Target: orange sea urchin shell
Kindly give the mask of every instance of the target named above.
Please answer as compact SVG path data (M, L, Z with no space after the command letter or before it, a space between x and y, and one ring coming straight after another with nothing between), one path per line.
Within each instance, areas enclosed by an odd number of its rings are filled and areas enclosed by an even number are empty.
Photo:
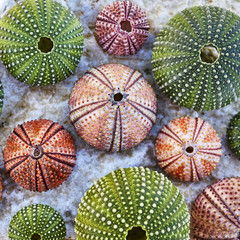
M217 165L220 159L222 153L221 142L216 132L211 125L204 121L203 119L190 117L182 117L172 121L167 125L162 128L157 138L156 147L156 155L160 166L169 174L182 181L198 181L208 176Z
M141 48L148 36L149 24L145 14L138 6L134 4L129 1L123 0L125 1L118 1L106 6L103 10L97 17L96 28L96 35L99 43L105 51L112 54L121 56L126 55L134 54Z
M69 133L60 125L49 120L39 119L41 120L35 120L18 125L8 139L4 151L4 158L6 171L9 173L13 180L25 188L32 191L38 191L40 192L57 187L65 181L71 173L76 161L75 145Z
M157 100L154 92L151 86L143 77L141 73L124 65L118 64L106 64L88 71L75 85L72 91L69 102L70 114L70 118L78 133L87 143L99 149L114 152L129 149L140 143L149 133L156 119Z
M191 213L191 239L194 240L228 240L239 240L240 224L240 177L233 178L235 177L221 180L216 183L212 185L207 187L196 199L193 205Z

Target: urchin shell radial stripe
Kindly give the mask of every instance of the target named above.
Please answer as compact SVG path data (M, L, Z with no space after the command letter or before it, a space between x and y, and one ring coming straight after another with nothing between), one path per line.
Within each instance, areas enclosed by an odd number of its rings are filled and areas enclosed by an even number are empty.
M69 10L53 0L24 0L18 3L7 12L0 21L0 56L3 63L12 75L19 80L32 85L45 85L54 84L67 78L75 69L81 58L83 47L83 30L78 20Z
M240 30L240 17L228 10L212 6L198 6L183 10L177 14L161 29L157 38L154 44L152 62L154 74L160 88L166 95L176 103L187 108L199 111L211 110L223 107L236 100L240 95L240 52L239 48Z
M93 238L106 239L110 238L118 240L126 239L129 230L136 226L140 227L145 231L148 240L158 240L162 239L175 240L189 240L189 216L187 207L181 194L177 188L163 175L146 168L141 167L137 168L119 169L98 180L85 194L81 201L75 221L75 230L78 240L87 240Z

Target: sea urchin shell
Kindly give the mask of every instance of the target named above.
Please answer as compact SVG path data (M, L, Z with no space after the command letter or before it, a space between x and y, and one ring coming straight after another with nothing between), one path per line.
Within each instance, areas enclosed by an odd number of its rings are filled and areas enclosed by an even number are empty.
M149 25L145 14L138 6L134 4L129 1L124 0L115 2L105 7L102 12L101 11L97 17L96 28L96 35L99 43L102 47L105 50L109 53L120 56L134 54L140 49L146 40L148 35Z
M238 158L240 159L240 112L235 115L234 115L229 124L227 130L227 137L228 143L231 149Z
M72 91L69 102L70 114L70 118L78 133L87 143L101 150L112 151L119 151L129 149L140 143L149 133L156 119L156 111L157 105L155 93L149 84L138 71L132 69L124 65L118 64L106 64L88 71L75 85Z
M76 161L75 145L69 133L60 125L49 120L42 119L38 120L34 120L17 126L9 137L6 144L3 155L4 157L6 171L9 173L13 180L25 188L32 191L38 191L40 192L55 188L68 178L71 173Z
M191 240L200 240L204 239L209 240L225 240L229 239L234 240L239 240L240 224L240 177L233 178L235 177L221 180L214 184L208 187L198 196L193 204L191 214Z
M14 215L10 223L9 228L9 240L17 240L15 239L22 240L64 240L66 235L66 229L64 221L61 215L57 211L50 207L46 205L38 204L34 204L23 208Z
M156 155L160 166L169 174L182 181L198 181L208 176L217 165L220 159L222 153L221 142L216 132L210 124L199 118L186 117L182 117L172 121L162 128L157 138L156 147Z
M82 54L83 44L83 31L77 18L66 8L54 1L50 0L23 0L10 9L6 15L0 21L0 56L2 61L13 76L19 80L32 85L45 85L54 84L65 79L72 74L80 60Z
M176 103L187 108L199 111L211 110L223 107L236 100L240 95L240 56L239 52L240 26L240 17L229 11L218 7L210 6L197 6L192 8L184 10L176 15L161 29L157 38L154 44L152 64L155 77L162 91Z
M185 240L189 239L189 215L187 207L181 194L178 188L173 185L164 175L146 168L141 167L137 168L119 169L98 180L87 192L81 200L76 218L75 230L78 240L97 239L132 240L136 240L136 236L131 237L131 232L140 233L141 236L137 239L158 240L162 239L173 240Z

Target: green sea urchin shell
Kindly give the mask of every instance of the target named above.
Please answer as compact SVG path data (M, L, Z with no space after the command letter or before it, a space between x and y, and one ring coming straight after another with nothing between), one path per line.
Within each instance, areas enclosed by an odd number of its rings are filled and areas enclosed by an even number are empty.
M66 8L54 1L50 0L23 0L10 9L0 21L0 56L4 64L12 75L19 80L28 84L35 85L47 85L54 84L65 79L72 74L80 60L82 54L83 44L83 31L81 26L75 15Z
M236 100L240 95L240 52L239 48L240 40L240 17L229 11L218 7L208 6L197 6L189 9L186 9L174 16L160 32L154 44L152 62L154 75L160 87L165 94L176 103L187 108L199 111L211 110L223 107Z
M239 112L235 115L234 115L232 119L231 119L227 129L227 137L228 143L231 149L238 158L240 159L240 112Z
M98 240L123 240L130 239L138 240L142 238L130 238L128 234L132 228L137 229L140 227L146 234L144 239L151 240L180 240L189 239L189 215L187 207L184 201L183 197L179 191L164 175L143 167L137 168L119 169L98 180L87 192L83 198L79 206L78 213L75 220L76 221L75 230L78 240L87 240L91 239Z
M64 221L61 215L56 211L52 208L46 205L38 204L34 204L23 208L14 215L10 223L9 228L9 240L31 240L35 239L48 240L64 240L66 235L66 229Z

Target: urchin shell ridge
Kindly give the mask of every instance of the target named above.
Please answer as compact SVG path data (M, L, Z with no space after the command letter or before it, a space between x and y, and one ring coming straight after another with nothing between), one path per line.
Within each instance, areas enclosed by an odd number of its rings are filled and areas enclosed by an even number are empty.
M140 7L129 1L126 0L122 1L117 1L113 3L108 5L99 13L97 17L96 28L96 35L99 43L105 51L111 54L121 56L134 54L142 47L148 36L149 24L145 14L140 8Z
M144 78L141 73L124 65L118 64L105 64L97 68L93 68L85 73L77 82L72 90L69 101L70 119L79 135L89 144L101 150L116 152L129 149L140 143L149 133L156 119L157 102L155 92L148 82Z
M231 178L223 179L212 185L207 187L196 199L193 204L191 212L191 240L199 240L204 239L209 240L226 239L237 240L239 239L240 219L240 177L233 177Z
M203 119L186 116L179 118L173 120L163 127L159 132L156 143L156 154L160 167L164 169L168 174L182 181L198 181L208 176L216 167L222 154L221 141L213 127Z
M159 85L161 90L172 100L176 103L187 108L202 111L217 109L225 106L236 100L240 95L239 72L240 60L239 55L240 21L240 17L228 10L212 6L196 6L182 11L173 17L159 33L154 44L152 62L155 78ZM209 48L212 51L211 56L217 56L213 61L207 62L201 57L202 51L207 57L209 53Z
M3 17L0 21L0 56L5 66L13 76L19 80L31 85L47 85L54 84L65 79L72 74L80 60L83 48L83 30L77 18L69 10L53 0L23 0L10 9Z
M18 125L10 135L7 140L3 155L4 158L6 171L9 173L13 180L24 188L32 191L36 191L40 192L55 188L62 184L70 175L75 165L76 157L76 152L74 143L70 135L60 124L44 119L37 120L34 120Z
M66 229L64 221L61 215L55 210L47 205L39 204L34 204L23 208L19 211L13 216L9 226L8 234L10 240L16 240L16 239L20 240L33 239L31 238L35 233L41 237L41 240L64 240L66 235Z
M145 231L149 240L165 239L172 240L182 240L189 239L189 215L188 210L183 198L178 189L165 177L161 174L146 168L141 167L137 168L119 169L98 180L87 192L84 196L81 201L75 221L75 230L78 240L89 239L105 239L110 238L118 240L126 239L128 232L132 227L139 226Z

